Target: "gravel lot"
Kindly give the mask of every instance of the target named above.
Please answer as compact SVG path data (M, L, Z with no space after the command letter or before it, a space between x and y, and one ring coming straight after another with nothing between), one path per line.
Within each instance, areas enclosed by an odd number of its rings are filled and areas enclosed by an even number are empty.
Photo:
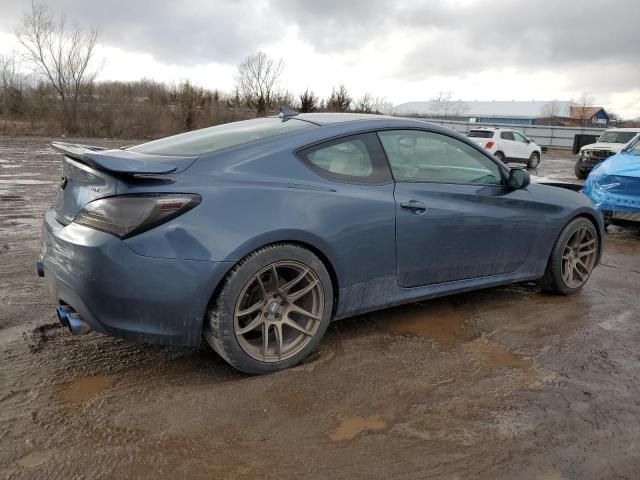
M603 261L582 293L569 298L544 295L532 284L498 288L388 310L333 323L317 354L304 365L268 377L250 377L237 373L207 348L172 348L130 343L97 334L73 337L56 323L53 302L34 269L42 214L52 200L59 176L59 155L48 148L46 138L0 138L0 478L92 479L355 478L594 479L637 478L640 471L640 295L640 232L613 228L606 237ZM574 181L572 156L544 154L537 175ZM85 140L112 146L120 142Z

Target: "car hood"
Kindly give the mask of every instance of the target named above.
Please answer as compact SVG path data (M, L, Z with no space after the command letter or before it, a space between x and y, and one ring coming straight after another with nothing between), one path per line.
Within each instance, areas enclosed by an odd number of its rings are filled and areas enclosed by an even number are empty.
M581 147L580 151L587 150L603 150L617 152L621 150L626 144L616 143L596 142L596 143L585 145Z

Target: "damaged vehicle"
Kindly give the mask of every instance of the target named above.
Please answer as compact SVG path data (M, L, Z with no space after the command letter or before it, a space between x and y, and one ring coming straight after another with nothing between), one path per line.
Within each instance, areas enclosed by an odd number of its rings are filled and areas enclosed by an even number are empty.
M582 289L601 257L603 219L584 195L562 188L531 183L526 169L510 169L485 149L454 131L419 120L371 115L298 113L284 109L279 116L255 119L198 130L119 150L61 143L52 144L62 153L62 175L53 206L46 213L42 230L42 247L37 269L55 296L59 321L75 335L92 331L135 340L196 347L204 340L234 367L254 375L297 365L317 347L331 321L383 308L450 294L523 281L537 281L545 291L568 295Z
M597 209L602 212L605 223L626 226L630 224L640 224L640 137L620 152L599 165L590 173L585 183L583 193L591 199Z
M640 136L640 129L636 128L613 128L605 131L598 139L596 143L582 146L575 164L574 173L578 179L585 179L591 170L592 170L599 164L623 149Z

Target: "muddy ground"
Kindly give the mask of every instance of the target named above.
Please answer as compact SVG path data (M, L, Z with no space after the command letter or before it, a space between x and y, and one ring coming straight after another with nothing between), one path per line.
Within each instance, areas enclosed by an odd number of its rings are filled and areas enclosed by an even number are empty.
M606 236L604 260L583 292L570 298L544 295L532 284L493 289L394 309L333 323L317 354L302 366L270 376L250 377L236 372L208 349L172 348L131 343L95 334L75 338L56 324L52 299L34 272L41 216L52 199L59 176L59 158L42 139L0 139L0 478L51 479L109 478L174 479L294 478L579 479L635 479L640 477L640 232L615 228ZM573 180L571 157L544 155L538 175ZM115 142L92 141L106 146Z

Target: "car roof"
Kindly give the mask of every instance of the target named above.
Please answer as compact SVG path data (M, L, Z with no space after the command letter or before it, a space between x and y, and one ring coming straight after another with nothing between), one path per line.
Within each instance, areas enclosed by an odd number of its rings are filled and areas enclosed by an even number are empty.
M319 125L325 125L348 122L396 119L400 117L394 117L385 115L371 114L345 113L302 113L290 118L307 121Z

